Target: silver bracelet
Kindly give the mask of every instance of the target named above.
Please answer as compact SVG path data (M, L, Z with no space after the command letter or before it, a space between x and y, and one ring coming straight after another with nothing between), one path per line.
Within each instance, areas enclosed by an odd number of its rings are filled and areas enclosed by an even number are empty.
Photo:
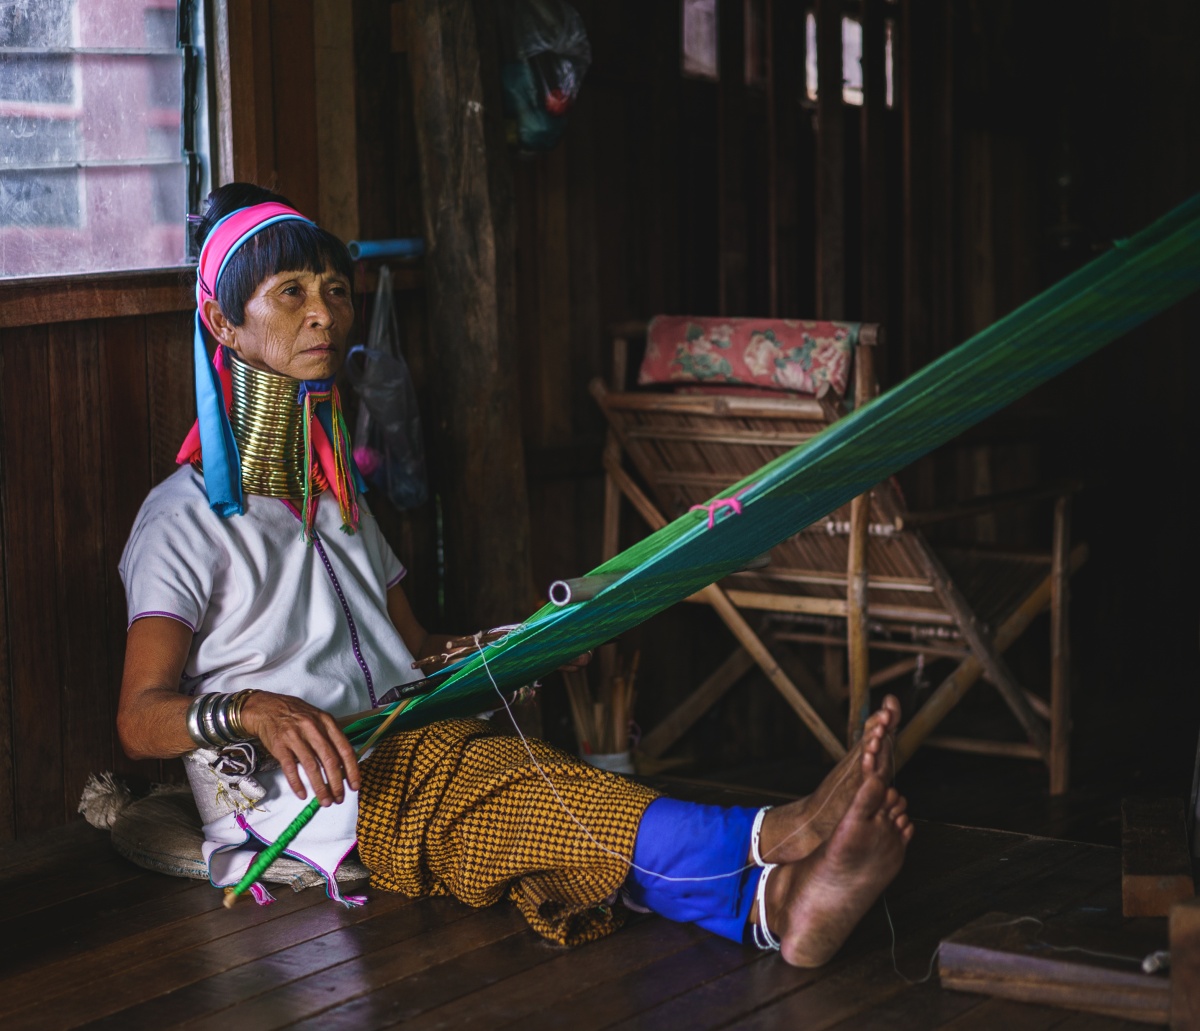
M219 748L223 742L220 738L215 719L215 710L224 695L217 693L209 693L204 696L204 702L201 708L200 715L201 729L210 747Z
M197 695L191 702L188 708L186 718L187 731L190 737L197 746L202 748L208 747L209 743L203 732L199 713L201 705L204 703L205 695Z
M238 739L233 731L229 722L231 694L222 694L214 707L214 722L222 745L233 743Z

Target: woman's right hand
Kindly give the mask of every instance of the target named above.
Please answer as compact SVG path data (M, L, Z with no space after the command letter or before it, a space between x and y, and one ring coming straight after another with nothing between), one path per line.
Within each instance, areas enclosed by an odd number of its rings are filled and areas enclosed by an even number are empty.
M300 699L267 691L256 691L247 698L241 714L241 722L246 731L258 739L278 761L291 788L301 800L307 796L299 772L302 766L323 807L345 800L345 784L355 791L360 787L359 770L354 750L330 714Z

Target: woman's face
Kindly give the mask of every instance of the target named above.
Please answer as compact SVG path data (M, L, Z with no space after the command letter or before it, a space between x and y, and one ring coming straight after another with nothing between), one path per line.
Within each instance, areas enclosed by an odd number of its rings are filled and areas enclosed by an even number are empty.
M242 326L234 326L220 313L215 301L208 300L206 312L217 337L250 366L300 380L328 379L341 368L353 319L351 284L341 275L328 267L324 272L292 271L278 273L261 282L246 304Z

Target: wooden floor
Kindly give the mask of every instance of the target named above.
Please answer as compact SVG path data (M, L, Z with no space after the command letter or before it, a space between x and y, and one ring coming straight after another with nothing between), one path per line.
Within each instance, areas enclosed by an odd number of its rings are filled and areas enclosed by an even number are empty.
M1145 1025L942 990L936 978L924 979L939 940L981 914L996 911L1043 917L1082 911L1119 922L1119 852L1105 846L920 822L905 869L886 897L896 931L895 972L887 918L877 905L833 963L819 971L792 970L779 959L658 918L640 917L609 939L571 951L549 946L528 931L511 905L475 911L448 899L410 900L373 891L367 906L349 911L326 900L322 891L280 891L278 903L263 908L246 901L229 913L209 885L141 871L112 852L106 835L81 823L0 853L0 1026L6 1029L66 1027L263 1029L289 1027L521 1028L803 1028L1103 1029Z

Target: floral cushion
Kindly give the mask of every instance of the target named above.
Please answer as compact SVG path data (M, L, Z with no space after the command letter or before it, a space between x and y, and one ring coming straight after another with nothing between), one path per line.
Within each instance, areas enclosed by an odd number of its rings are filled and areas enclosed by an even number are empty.
M831 389L840 397L846 392L853 347L858 334L858 324L823 321L709 317L659 316L652 320L647 331L647 348L638 379L641 385L673 383L734 384L822 396Z

